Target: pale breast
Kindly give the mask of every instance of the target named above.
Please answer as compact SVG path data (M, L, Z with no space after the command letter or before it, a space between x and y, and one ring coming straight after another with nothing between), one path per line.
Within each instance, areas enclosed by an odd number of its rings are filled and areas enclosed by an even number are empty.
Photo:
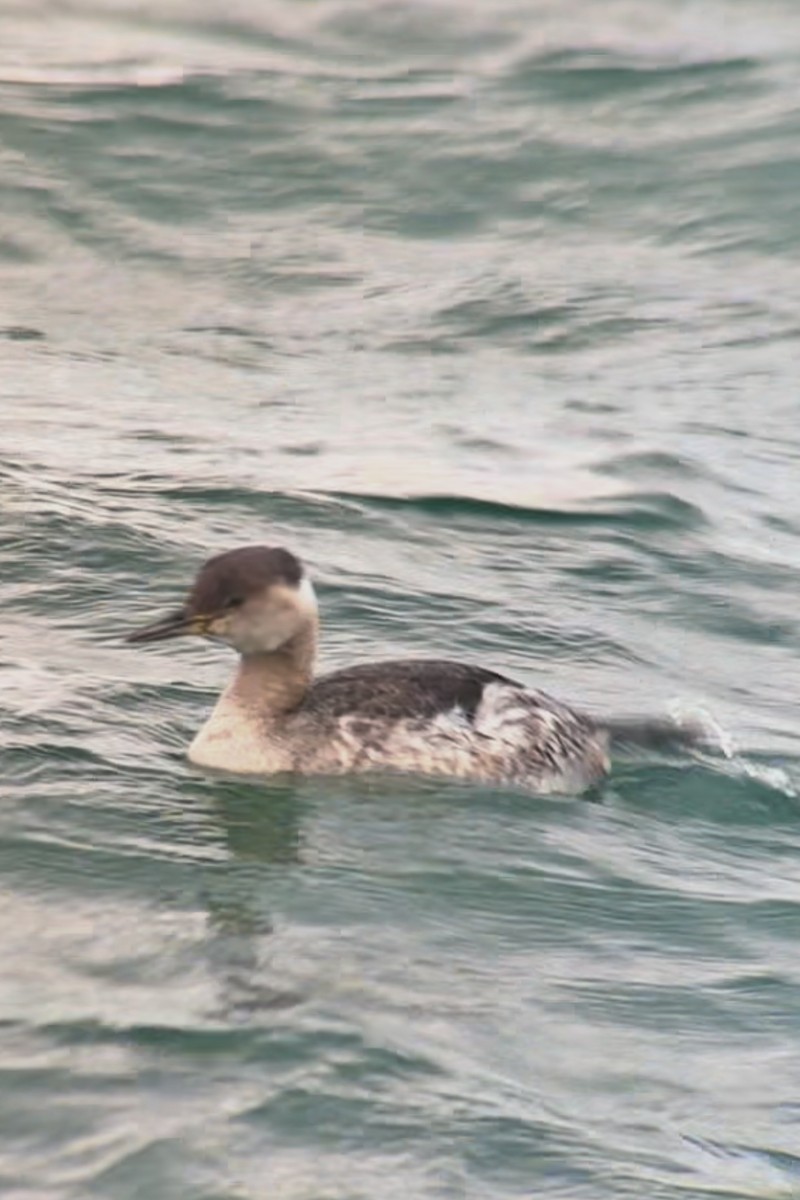
M247 774L272 774L293 769L293 757L282 738L270 737L263 723L241 708L220 713L215 711L193 740L188 751L188 759L197 765L208 769Z

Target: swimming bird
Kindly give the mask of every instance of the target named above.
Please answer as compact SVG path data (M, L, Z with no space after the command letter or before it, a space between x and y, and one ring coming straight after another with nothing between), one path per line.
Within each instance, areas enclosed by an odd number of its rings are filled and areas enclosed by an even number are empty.
M189 747L188 758L204 768L251 775L291 772L323 774L375 771L397 771L508 784L539 793L583 791L608 773L611 740L625 740L657 747L687 740L684 729L666 721L603 722L491 670L446 659L412 659L370 662L314 677L319 618L314 588L298 557L283 547L248 546L217 555L201 566L183 606L171 615L126 637L130 643L148 643L194 634L222 642L239 653L238 669Z

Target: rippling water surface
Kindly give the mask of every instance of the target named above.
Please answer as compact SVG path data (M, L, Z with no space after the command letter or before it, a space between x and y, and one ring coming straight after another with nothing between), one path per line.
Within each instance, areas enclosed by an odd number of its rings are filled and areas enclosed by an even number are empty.
M797 754L800 516L797 358L800 290L800 9L793 1L381 0L75 0L7 3L0 14L0 601L0 751L0 1193L9 1200L314 1200L779 1197L800 1191L800 761ZM620 762L599 799L542 800L476 787L404 780L238 782L202 777L181 756L232 664L201 644L147 652L122 644L125 631L176 599L204 555L249 541L284 542L305 556L322 596L326 665L401 653L461 655L603 712L703 712L721 729L721 752L676 760L636 757Z

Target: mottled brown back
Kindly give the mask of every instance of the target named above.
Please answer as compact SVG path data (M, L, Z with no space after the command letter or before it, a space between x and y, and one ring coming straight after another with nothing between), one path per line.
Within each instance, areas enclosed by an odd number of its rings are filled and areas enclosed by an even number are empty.
M341 670L316 679L303 702L303 710L327 718L338 718L352 714L367 716L371 719L392 721L413 718L425 719L457 707L462 709L466 718L472 718L481 700L484 688L490 683L503 683L513 687L519 686L502 675L480 667L444 660L398 660L363 664Z

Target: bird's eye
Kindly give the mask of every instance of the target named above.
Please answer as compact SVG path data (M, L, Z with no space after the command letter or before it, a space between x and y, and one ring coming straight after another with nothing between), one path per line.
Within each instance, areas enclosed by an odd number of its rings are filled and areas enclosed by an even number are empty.
M232 596L226 601L225 606L226 609L231 609L239 607L244 603L244 598L240 596Z

